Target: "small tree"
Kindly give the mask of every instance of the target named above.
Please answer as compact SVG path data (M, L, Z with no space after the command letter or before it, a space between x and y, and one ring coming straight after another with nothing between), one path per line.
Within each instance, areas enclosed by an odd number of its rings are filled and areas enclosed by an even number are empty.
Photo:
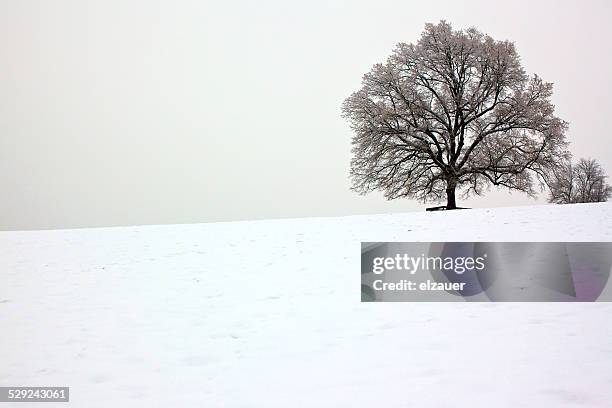
M560 204L578 203L599 202L607 201L612 195L612 186L606 183L606 175L603 169L597 161L593 159L580 159L577 164L572 164L569 160L561 167L556 170L550 179L549 186L550 189L549 202Z
M426 24L424 33L416 44L399 43L385 64L377 64L363 77L362 88L344 100L343 113L354 130L351 167L352 189L362 194L375 190L383 191L387 199L402 197L438 202L446 198L448 210L456 208L456 190L462 191L465 197L473 193L478 194L493 184L535 195L534 181L539 179L541 186L544 177L559 161L567 157L565 134L567 124L554 115L554 107L551 102L552 84L543 82L538 76L526 76L513 43L506 41L497 41L473 28L463 31L453 31L452 26L443 21L436 25Z

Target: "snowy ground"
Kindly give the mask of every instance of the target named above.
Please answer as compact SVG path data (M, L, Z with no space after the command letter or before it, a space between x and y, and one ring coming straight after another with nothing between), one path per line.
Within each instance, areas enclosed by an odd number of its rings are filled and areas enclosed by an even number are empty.
M81 407L460 407L612 407L612 303L360 303L360 241L612 241L612 204L593 204L469 210L444 213L426 213L185 225L0 233L0 386L71 386L70 406Z

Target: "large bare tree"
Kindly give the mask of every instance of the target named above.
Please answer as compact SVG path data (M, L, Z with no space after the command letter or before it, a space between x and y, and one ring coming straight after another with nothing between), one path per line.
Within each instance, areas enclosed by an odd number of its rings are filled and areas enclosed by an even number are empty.
M549 178L549 187L550 189L549 202L561 204L578 203L601 202L607 201L612 195L612 187L606 181L607 177L603 169L595 159L581 159L575 164L571 163L569 160L561 167L555 171L553 175Z
M427 24L421 37L416 44L399 43L385 63L374 65L370 72L364 75L361 88L346 99L343 105L343 116L348 119L354 132L351 168L352 188L362 194L375 190L383 191L388 199L403 197L414 198L428 202L439 202L446 198L448 210L456 208L456 191L462 192L465 197L473 193L480 194L492 185L505 187L534 195L536 183L540 185L551 169L568 156L565 135L567 124L554 115L554 107L550 100L553 90L552 84L544 82L537 76L528 76L523 69L513 43L506 41L497 41L474 28L463 31L453 30L450 24L443 21L436 25Z

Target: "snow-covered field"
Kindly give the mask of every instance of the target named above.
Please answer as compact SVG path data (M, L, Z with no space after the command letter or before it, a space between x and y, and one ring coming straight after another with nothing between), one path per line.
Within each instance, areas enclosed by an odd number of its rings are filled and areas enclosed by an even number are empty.
M612 204L591 204L467 210L443 213L421 213L225 223L0 233L0 386L71 386L71 407L441 407L612 407L612 303L360 303L360 241L612 241Z

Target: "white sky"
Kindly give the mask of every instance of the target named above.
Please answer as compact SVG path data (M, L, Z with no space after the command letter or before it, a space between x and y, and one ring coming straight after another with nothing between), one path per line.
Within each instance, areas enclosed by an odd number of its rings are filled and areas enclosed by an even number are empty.
M423 210L424 204L407 200L385 201L381 195L359 196L349 190L350 130L340 115L341 101L360 86L361 76L388 56L397 41L416 42L425 23L446 19L459 29L474 25L495 38L514 40L526 70L554 83L557 115L570 122L569 136L575 156L594 156L612 173L609 120L612 88L612 30L609 23L612 8L607 1L430 1L426 2L390 1L186 1L0 1L0 230L131 224L195 222L265 218L336 215ZM535 203L523 195L492 192L483 198L458 204L479 207Z

